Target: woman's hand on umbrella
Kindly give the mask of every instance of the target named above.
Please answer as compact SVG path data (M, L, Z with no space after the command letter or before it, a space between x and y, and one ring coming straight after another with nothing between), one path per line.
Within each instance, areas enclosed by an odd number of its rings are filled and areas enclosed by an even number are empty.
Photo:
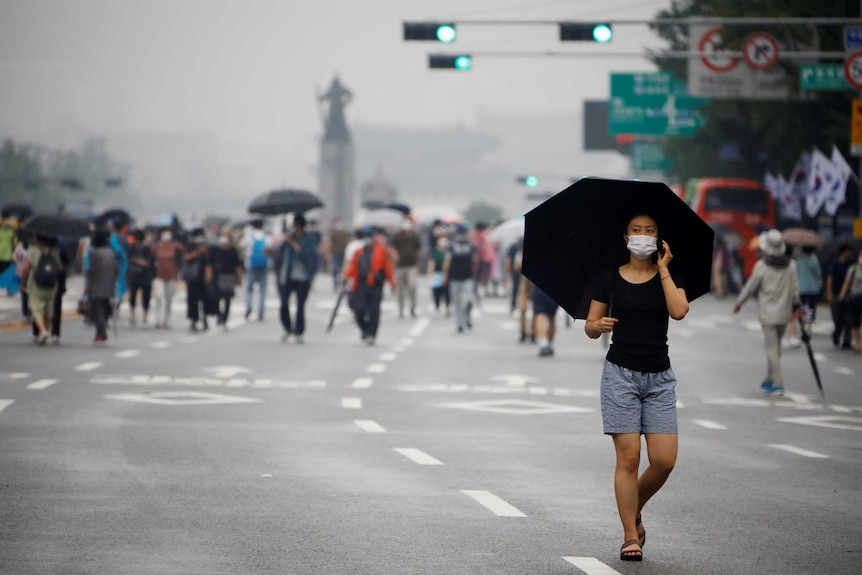
M658 265L660 267L667 268L671 262L673 258L673 256L670 250L667 242L663 240L661 250L659 254Z

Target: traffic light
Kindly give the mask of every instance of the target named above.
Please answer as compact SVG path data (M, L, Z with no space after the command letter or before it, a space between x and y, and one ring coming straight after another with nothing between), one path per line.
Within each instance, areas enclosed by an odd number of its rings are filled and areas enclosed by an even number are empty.
M539 182L539 178L534 175L528 175L526 176L520 176L516 178L517 182L525 185L528 187L534 188L538 186Z
M455 41L457 35L454 23L428 22L403 22L403 29L404 40L433 41L448 43Z
M606 23L560 22L560 41L589 41L603 43L611 42L613 35L611 25Z
M429 54L429 68L436 69L454 69L462 71L469 71L472 67L472 56L464 54L458 55L436 54Z

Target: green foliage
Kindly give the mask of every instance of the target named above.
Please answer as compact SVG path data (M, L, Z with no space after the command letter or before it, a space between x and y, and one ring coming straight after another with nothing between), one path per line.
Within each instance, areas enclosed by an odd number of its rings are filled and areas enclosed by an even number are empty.
M502 212L500 208L484 202L475 202L468 207L464 214L466 221L474 223L481 222L490 223L488 222L503 221Z
M669 175L682 179L705 176L745 177L760 180L766 171L779 172L788 177L801 151L817 146L828 154L834 143L848 158L849 138L849 119L853 92L795 92L788 101L714 100L703 109L707 119L700 131L691 138L665 138L664 148L672 163ZM827 2L812 2L808 0L673 0L669 8L658 13L656 18L680 18L693 16L758 17L859 17L858 0L834 0ZM728 50L740 50L744 38L753 31L760 30L774 35L787 50L843 51L843 26L765 26L725 26L721 38ZM654 31L667 42L670 50L688 50L688 27L684 25L653 26ZM687 78L687 63L684 59L654 58L660 70L672 71L679 79ZM782 60L781 64L792 78L792 86L798 86L798 62Z

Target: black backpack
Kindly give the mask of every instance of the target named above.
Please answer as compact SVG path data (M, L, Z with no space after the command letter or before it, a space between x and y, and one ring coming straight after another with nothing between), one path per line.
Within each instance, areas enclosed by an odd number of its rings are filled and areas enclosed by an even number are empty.
M42 251L33 272L35 285L40 288L52 288L57 285L59 278L59 263L55 257L48 251Z

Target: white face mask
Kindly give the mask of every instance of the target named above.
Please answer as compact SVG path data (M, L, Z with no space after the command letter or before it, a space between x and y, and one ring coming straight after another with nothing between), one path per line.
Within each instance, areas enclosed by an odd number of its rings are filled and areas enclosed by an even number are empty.
M171 241L172 237L172 235L168 233L166 233L161 235L161 240L165 242Z
M657 238L652 236L640 235L631 235L629 237L627 247L632 254L639 260L645 260L651 257L653 254L657 252Z

